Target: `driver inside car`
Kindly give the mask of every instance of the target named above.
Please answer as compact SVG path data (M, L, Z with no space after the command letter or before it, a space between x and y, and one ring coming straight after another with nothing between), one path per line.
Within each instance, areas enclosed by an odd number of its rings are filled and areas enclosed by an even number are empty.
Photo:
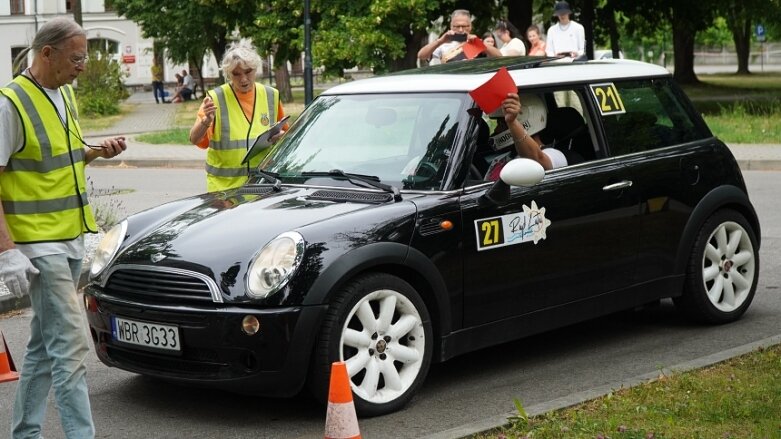
M484 180L496 181L503 166L513 158L522 157L534 160L541 164L545 170L567 166L568 162L564 154L553 147L543 148L539 133L546 127L547 119L547 109L544 102L539 96L532 94L524 94L522 98L517 93L508 93L507 97L502 103L502 112L492 114L491 118L498 117L496 129L491 137L490 143L496 154L484 157L490 163Z

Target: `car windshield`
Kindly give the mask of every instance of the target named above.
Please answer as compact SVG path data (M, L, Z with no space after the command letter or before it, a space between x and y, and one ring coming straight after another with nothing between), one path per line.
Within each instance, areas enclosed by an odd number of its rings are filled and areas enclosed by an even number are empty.
M440 188L454 143L459 117L466 105L466 94L460 93L392 94L321 96L308 107L285 136L260 165L261 169L279 176L283 182L339 186L355 186L355 180L345 179L339 172L360 175L402 189L432 190Z

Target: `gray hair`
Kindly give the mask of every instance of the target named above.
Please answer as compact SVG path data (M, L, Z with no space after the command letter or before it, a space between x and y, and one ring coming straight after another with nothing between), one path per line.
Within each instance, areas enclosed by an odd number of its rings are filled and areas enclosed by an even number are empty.
M255 49L250 43L243 41L239 41L230 45L223 57L221 64L222 69L228 82L232 82L232 73L235 68L242 64L251 69L258 70L261 64L261 60Z
M455 17L460 16L465 16L472 20L472 17L470 11L465 9L457 9L452 12L451 17L450 16L451 22Z
M17 70L31 49L34 54L38 54L46 46L50 46L55 47L59 44L71 38L78 36L86 36L86 31L77 23L72 19L68 17L56 17L42 25L36 34L31 45L20 52L15 59L13 65L13 71L19 73Z

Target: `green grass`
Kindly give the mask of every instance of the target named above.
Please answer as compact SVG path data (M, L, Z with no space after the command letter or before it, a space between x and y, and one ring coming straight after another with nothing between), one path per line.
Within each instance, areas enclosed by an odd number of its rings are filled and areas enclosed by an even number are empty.
M132 112L135 108L134 104L121 103L120 106L120 113L115 115L107 116L84 116L79 119L79 124L81 129L86 132L105 130L116 123L128 113Z
M704 118L714 134L727 143L779 143L781 139L781 99L777 100L767 101L759 103L751 101L740 101L725 107L721 107L718 114L704 114Z
M530 418L524 417L522 409L507 427L473 436L474 439L500 438L608 438L617 439L665 438L684 439L739 438L781 438L781 345L776 345L704 369L661 377L655 381L631 388L618 390L606 396L565 409Z
M189 137L190 128L175 128L170 130L151 132L135 136L136 140L143 143L154 144L169 144L188 145L190 144Z

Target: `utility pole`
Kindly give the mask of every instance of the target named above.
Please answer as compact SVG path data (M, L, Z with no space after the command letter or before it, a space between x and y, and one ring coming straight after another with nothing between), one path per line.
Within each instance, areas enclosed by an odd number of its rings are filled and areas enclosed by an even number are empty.
M313 99L313 76L312 67L311 44L311 30L310 7L310 0L304 0L304 28L305 32L304 39L304 77L305 99L305 105L309 105Z

